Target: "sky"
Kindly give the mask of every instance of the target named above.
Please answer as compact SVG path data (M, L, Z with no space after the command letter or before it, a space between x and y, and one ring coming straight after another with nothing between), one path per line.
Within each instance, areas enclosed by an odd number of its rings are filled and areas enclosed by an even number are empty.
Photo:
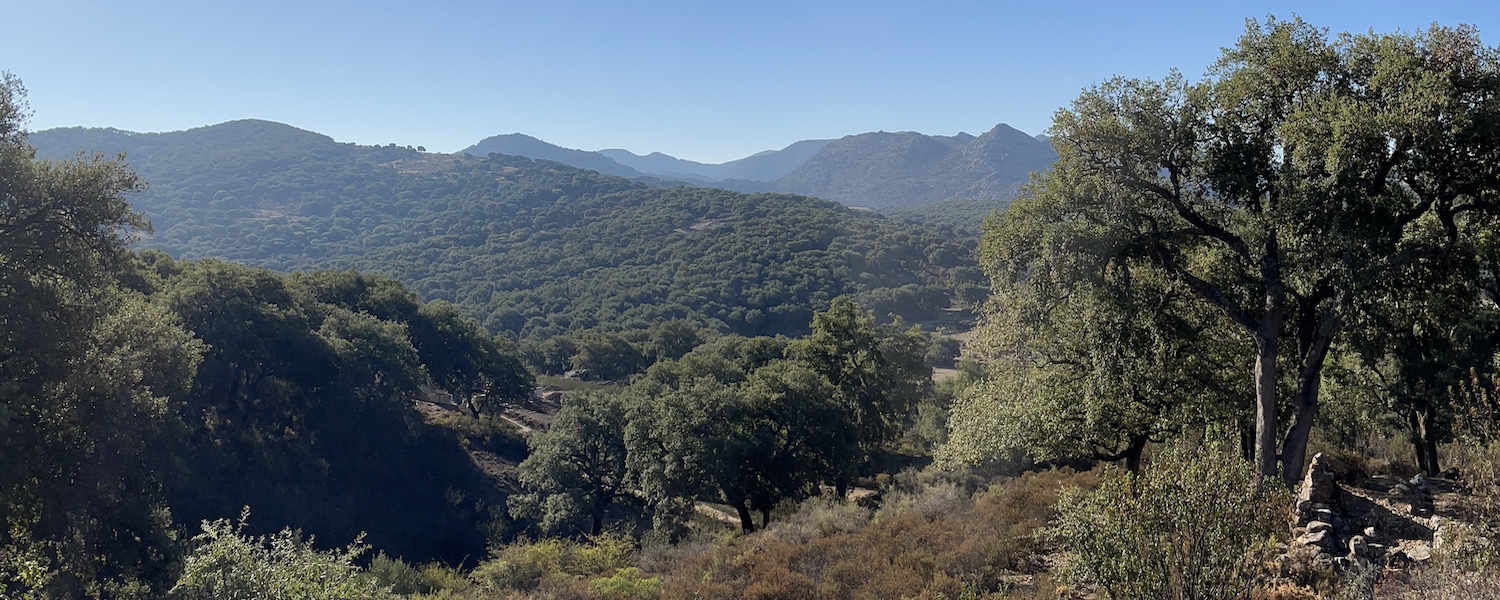
M29 91L33 130L70 126L111 127L133 131L173 131L250 117L282 122L348 142L424 146L430 151L456 152L490 135L521 132L573 149L624 148L641 154L656 151L703 162L723 162L804 139L833 138L869 131L917 131L930 134L982 133L1002 122L1032 134L1045 133L1053 114L1086 88L1115 76L1158 78L1175 68L1196 79L1244 30L1246 18L1298 16L1334 32L1421 30L1433 23L1477 25L1486 44L1500 40L1500 3L1488 1L1271 1L1201 0L1173 2L1034 0L1026 2L964 0L829 2L811 0L587 1L180 0L5 0L8 25L0 50L0 69L19 76Z

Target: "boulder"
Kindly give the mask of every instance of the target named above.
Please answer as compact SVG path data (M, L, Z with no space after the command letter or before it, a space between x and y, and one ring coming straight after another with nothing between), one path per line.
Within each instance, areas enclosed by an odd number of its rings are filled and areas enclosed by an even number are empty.
M1432 548L1424 544L1419 544L1404 549L1405 555L1415 562L1419 563L1429 561L1432 557Z

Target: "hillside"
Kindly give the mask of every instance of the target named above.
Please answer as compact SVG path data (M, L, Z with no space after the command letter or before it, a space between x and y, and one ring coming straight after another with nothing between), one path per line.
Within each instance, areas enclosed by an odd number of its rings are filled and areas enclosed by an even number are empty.
M921 206L953 200L975 201L991 206L1014 198L1033 172L1045 171L1057 157L1045 136L1032 136L1003 124L978 137L963 132L950 137L910 132L876 132L853 135L836 140L802 140L787 147L720 164L699 163L656 152L642 156L623 149L607 149L594 152L566 149L525 135L515 134L489 137L465 151L479 157L492 152L560 162L574 167L636 179L645 176L748 193L779 192L829 199L850 206L882 209ZM969 222L976 211L958 205L942 204L920 212L935 217L937 222ZM948 206L955 206L959 212L949 215Z
M1006 200L1014 197L1032 172L1046 170L1057 157L1050 145L1002 123L978 138L964 134L950 137L931 136L913 132L876 132L845 137L831 143L798 168L777 181L775 190L834 200L848 205L881 208L927 204L958 198Z
M926 204L890 207L881 210L882 213L894 217L905 218L941 227L950 228L956 231L979 237L985 219L996 211L1002 211L1010 205L1011 199L979 198L956 198Z
M156 228L141 244L184 258L216 257L279 270L356 269L398 278L425 299L456 302L491 328L526 340L577 330L643 328L656 321L682 317L741 334L801 333L813 313L838 295L857 294L880 314L893 311L915 321L938 314L956 299L973 299L985 280L973 265L973 247L942 228L908 224L824 201L779 194L746 195L722 190L683 187L661 188L549 162L502 155L469 158L421 153L410 149L339 144L324 136L264 121L241 121L183 132L142 135L109 130L57 130L34 133L31 141L45 157L69 156L82 147L127 152L127 160L152 186L133 201Z
M486 138L462 151L475 156L486 156L491 153L521 156L536 159L554 161L579 168L622 177L639 177L645 173L619 163L602 153L565 148L522 134L514 133Z
M729 180L742 180L764 182L772 182L793 171L828 144L832 140L801 140L779 150L768 150L737 160L716 164L708 164L678 158L658 152L642 156L623 149L605 149L598 152L622 164L642 172L659 176L714 182Z

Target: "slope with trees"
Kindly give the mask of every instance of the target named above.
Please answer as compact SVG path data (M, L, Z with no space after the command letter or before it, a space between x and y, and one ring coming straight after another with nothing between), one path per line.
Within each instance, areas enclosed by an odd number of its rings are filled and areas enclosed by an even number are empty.
M407 148L342 145L322 136L267 122L236 122L184 132L146 135L104 130L56 130L32 136L43 155L68 156L80 147L126 152L128 162L153 184L131 200L156 226L143 243L182 258L214 257L279 270L354 268L400 279L425 299L452 301L492 330L534 340L569 331L643 329L655 322L681 318L746 335L803 333L814 312L842 294L876 294L882 317L889 310L915 321L937 315L951 304L955 291L973 289L983 278L949 276L970 260L973 246L939 227L917 227L823 201L784 195L747 195L701 188L661 188L550 163L509 156L473 158L424 154Z
M0 463L0 596L160 598L177 575L186 542L181 527L256 509L249 533L292 527L326 539L352 539L367 530L369 543L397 555L457 562L482 550L509 522L501 507L506 491L472 464L455 433L426 424L411 402L425 383L453 384L481 412L530 393L532 383L514 348L443 305L425 305L395 281L349 273L280 274L215 260L178 262L159 252L128 252L131 235L150 227L126 200L141 183L125 165L88 155L61 162L37 160L22 126L24 89L8 74L0 83L0 278L0 449L8 459Z

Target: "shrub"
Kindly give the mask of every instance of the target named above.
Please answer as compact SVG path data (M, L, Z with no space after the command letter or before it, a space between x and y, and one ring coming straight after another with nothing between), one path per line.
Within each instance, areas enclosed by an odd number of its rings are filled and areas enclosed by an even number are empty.
M493 558L482 563L470 575L479 586L494 591L514 590L528 591L537 589L550 580L561 584L617 571L628 567L634 548L631 540L617 535L593 536L583 543L559 539L516 543L497 550Z
M661 597L662 586L660 579L643 577L638 569L630 567L620 569L611 577L595 579L591 582L589 587L591 591L607 600L655 600Z
M389 590L357 567L354 562L369 549L360 537L344 549L325 552L316 549L311 538L304 540L298 532L288 529L274 535L255 537L244 534L248 513L248 508L234 525L225 519L203 522L203 533L194 538L199 544L184 561L182 575L169 593L172 598L184 600L359 600L393 598Z
M903 485L892 485L882 508L873 519L867 509L825 498L807 500L795 513L760 532L680 556L674 565L652 560L660 569L665 599L754 598L936 598L987 597L1014 592L1014 582L1045 574L1036 533L1054 516L1060 490L1071 485L1094 486L1095 476L1054 470L1012 478L974 496L950 479L932 477L930 490L908 477ZM1042 589L1051 585L1036 577Z
M562 573L562 556L568 542L557 539L548 539L536 542L512 544L499 550L494 558L478 565L470 575L483 588L493 590L534 590L547 573Z
M1284 531L1290 501L1284 494L1257 490L1254 468L1214 443L1198 449L1180 447L1161 454L1139 477L1111 468L1099 490L1066 493L1059 504L1060 519L1054 531L1068 553L1065 574L1072 583L1099 587L1115 600L1220 600L1250 597L1258 555L1272 546L1275 532Z
M368 570L369 574L379 583L399 595L408 595L420 593L430 593L436 590L434 585L424 577L422 571L410 565L398 558L392 558L381 552L373 558Z

